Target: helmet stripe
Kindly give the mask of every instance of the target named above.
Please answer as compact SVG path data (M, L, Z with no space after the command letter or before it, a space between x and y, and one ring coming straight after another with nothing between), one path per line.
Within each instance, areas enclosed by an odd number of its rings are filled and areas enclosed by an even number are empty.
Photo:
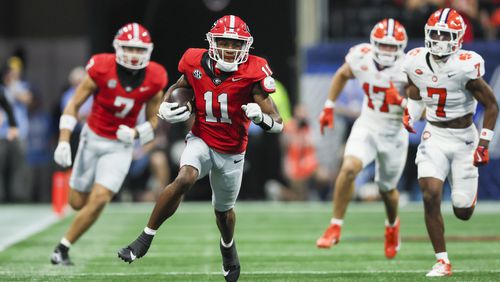
M394 33L394 29L395 27L394 23L394 19L390 18L388 21L387 30L388 28L387 32L387 36L392 37Z
M235 17L234 15L230 15L230 29L233 30L234 30L235 26Z
M442 23L446 24L447 20L450 10L450 8L446 8L442 11L439 22Z
M133 23L133 38L138 40L139 38L139 27L137 23Z

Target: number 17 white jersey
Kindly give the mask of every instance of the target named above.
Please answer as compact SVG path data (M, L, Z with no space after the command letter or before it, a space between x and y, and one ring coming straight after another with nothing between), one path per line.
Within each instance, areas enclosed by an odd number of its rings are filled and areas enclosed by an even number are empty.
M438 64L434 60L426 48L421 47L413 49L407 53L404 64L404 70L410 79L420 91L420 95L426 106L426 119L430 121L446 121L455 119L466 115L470 113L475 113L477 102L471 93L465 88L468 81L482 77L484 74L484 61L481 56L472 51L460 50L450 56L446 62Z

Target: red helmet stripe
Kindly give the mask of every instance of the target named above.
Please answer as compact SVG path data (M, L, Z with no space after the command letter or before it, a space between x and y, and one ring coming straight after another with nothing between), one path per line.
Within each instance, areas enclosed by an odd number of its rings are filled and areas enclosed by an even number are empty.
M450 10L450 8L444 8L442 12L440 17L439 22L446 24Z
M395 24L394 23L394 19L390 18L388 20L387 30L388 28L387 32L387 36L392 37L394 33Z

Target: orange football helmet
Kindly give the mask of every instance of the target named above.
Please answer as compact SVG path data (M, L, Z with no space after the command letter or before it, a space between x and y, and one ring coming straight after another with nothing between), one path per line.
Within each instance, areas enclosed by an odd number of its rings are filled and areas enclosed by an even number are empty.
M456 52L462 47L463 37L466 29L466 25L461 16L456 10L449 8L443 8L445 9L440 9L432 14L429 18L425 26L425 45L431 54L439 56L446 56Z
M370 35L370 41L373 47L374 52L373 53L374 60L379 64L383 66L391 66L400 58L404 57L404 49L406 48L408 39L404 26L396 20L391 18L387 19L384 19L378 22L373 28ZM383 45L393 46L395 47L394 51L390 51L383 47Z
M209 54L210 58L216 61L218 65L218 67L225 71L234 71L238 65L247 61L250 48L253 42L253 38L250 33L248 26L242 19L237 16L231 15L226 15L216 21L210 30L206 35L207 40L209 43ZM233 61L231 62L224 61L224 53L228 51L232 52L236 50L217 47L217 39L230 39L242 41L242 46L241 50L237 50Z
M144 68L148 65L153 48L153 44L148 30L138 23L129 23L120 28L113 41L113 45L116 53L116 62L124 67L135 70ZM132 48L139 48L139 51L128 50L127 47Z

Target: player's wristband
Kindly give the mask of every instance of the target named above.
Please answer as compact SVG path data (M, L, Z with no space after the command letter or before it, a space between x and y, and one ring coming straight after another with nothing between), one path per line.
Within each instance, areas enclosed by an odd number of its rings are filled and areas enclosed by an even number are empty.
M154 130L151 123L148 121L146 122L141 124L137 126L136 127L135 129L137 130L139 137L139 138L141 145L143 145L147 143L152 141L154 138Z
M328 99L325 102L324 107L327 108L335 108L335 101Z
M258 124L256 124L268 132L273 133L278 133L282 131L283 129L283 124L281 123L275 122L273 118L270 116L264 113L262 113L262 122Z
M487 141L491 141L494 135L494 131L491 130L486 128L484 128L481 130L480 139L482 139Z
M59 127L60 131L62 129L67 129L71 131L73 131L77 123L77 119L74 116L65 114L60 117Z

